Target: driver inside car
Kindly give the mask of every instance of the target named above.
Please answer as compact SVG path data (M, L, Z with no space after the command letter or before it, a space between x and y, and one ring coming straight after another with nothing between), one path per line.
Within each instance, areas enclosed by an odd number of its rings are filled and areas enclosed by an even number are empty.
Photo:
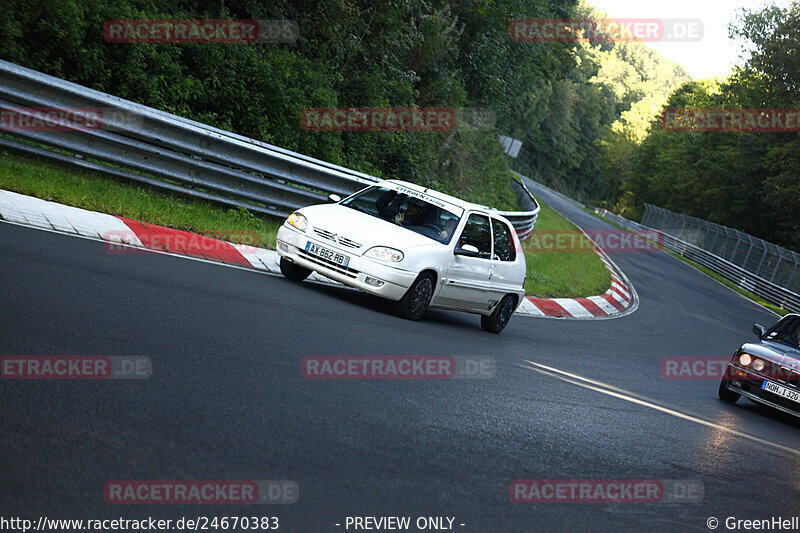
M392 190L388 190L379 197L376 202L376 206L379 216L385 220L397 223L397 217L400 213L400 209L404 200L406 199L406 195L399 194L397 191Z
M402 226L414 226L421 227L428 226L436 228L436 233L439 239L447 239L455 229L457 221L452 219L447 222L444 228L435 223L435 216L432 206L422 200L411 198L404 194L400 194L396 191L391 190L384 193L376 202L376 207L380 216L386 220L390 221ZM405 212L402 209L402 204L407 200Z
M400 225L407 226L423 226L432 223L431 218L431 210L427 208L429 206L425 202L411 197L408 201L405 213L400 212L395 217L395 222Z

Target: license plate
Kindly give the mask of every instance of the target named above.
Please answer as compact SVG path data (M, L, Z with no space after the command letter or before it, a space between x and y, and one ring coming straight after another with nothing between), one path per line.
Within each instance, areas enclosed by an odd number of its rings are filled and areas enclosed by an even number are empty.
M345 255L323 247L309 241L308 241L305 248L305 251L310 254L334 263L345 268L348 266L350 258Z
M765 380L762 384L762 389L770 392L779 396L786 398L795 402L800 403L800 393L787 388L772 382Z

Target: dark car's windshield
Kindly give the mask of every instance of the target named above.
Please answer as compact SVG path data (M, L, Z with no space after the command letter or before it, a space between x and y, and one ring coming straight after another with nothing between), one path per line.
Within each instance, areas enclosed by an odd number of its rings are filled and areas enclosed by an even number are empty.
M794 347L800 348L800 317L792 316L787 316L782 319L769 330L767 332L764 338L770 340L790 345Z
M427 201L424 196L409 189L408 193L382 186L372 186L345 200L340 204L401 226L416 233L423 235L443 244L448 244L451 240L463 212L460 208L448 205L443 202L439 205L435 205L430 201L439 201L434 199Z

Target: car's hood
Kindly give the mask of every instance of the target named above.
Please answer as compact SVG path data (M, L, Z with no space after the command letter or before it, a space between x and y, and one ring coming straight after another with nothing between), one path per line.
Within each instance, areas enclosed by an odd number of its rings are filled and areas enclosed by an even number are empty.
M337 204L324 204L302 208L299 212L306 216L309 226L309 235L319 238L315 230L323 230L357 243L362 246L357 250L361 253L374 246L386 246L395 248L403 251L413 247L434 245L443 246L434 240L377 217Z
M794 348L777 342L769 341L763 341L758 343L747 343L742 346L742 350L766 360L789 368L800 369L800 350Z

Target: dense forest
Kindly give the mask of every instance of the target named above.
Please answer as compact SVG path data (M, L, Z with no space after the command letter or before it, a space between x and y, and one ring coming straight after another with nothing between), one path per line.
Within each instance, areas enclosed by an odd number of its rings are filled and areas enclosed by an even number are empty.
M744 67L724 81L693 81L682 68L639 42L515 42L509 36L509 21L519 18L580 18L603 16L579 0L411 0L384 2L361 0L291 0L267 2L247 0L6 0L0 7L0 58L107 92L365 172L417 182L500 208L513 208L515 201L508 182L511 167L555 188L635 217L645 201L731 225L798 248L798 187L795 143L798 134L684 133L662 131L655 119L665 104L677 107L706 106L789 107L797 101L798 14L771 10L747 15L735 32L753 42L753 56ZM108 19L149 19L209 18L275 19L296 21L299 36L294 42L239 44L116 44L105 41L102 27ZM304 108L341 107L444 107L457 109L459 120L453 130L429 132L339 132L303 130L300 117ZM497 135L508 135L523 142L518 159L504 156Z
M634 219L641 211L641 202L647 202L733 227L800 252L800 138L796 132L683 132L665 131L658 120L654 120L642 142L616 160L616 173L607 172L609 188L604 195L618 211ZM731 36L742 38L749 43L745 63L724 79L701 80L685 83L670 95L666 108L728 109L800 109L800 6L796 2L787 10L771 7L760 11L743 13L737 25L731 29Z

